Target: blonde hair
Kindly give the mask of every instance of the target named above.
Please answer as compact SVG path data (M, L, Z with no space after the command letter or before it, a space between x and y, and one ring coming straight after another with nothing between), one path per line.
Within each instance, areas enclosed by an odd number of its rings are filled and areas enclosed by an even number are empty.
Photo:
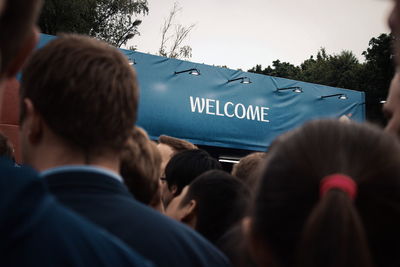
M250 154L243 158L238 163L234 165L232 171L232 175L238 178L244 182L246 184L253 190L255 187L257 183L258 177L258 173L260 170L261 163L266 159L267 155L267 153L263 152L256 152Z
M123 150L121 158L121 174L130 192L134 195L136 199L147 205L154 203L155 198L159 197L159 180L161 173L160 167L161 163L161 156L155 143L150 140L146 132L141 128L135 126L131 132L131 135L126 144Z
M164 144L169 146L173 149L174 153L175 154L179 152L185 151L188 150L198 149L199 148L195 145L189 142L182 139L177 138L165 135L161 135L158 140L160 142L158 143Z

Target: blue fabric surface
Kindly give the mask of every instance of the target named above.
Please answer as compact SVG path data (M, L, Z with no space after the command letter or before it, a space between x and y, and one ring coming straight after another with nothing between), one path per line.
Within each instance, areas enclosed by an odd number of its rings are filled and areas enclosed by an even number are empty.
M163 134L186 139L196 144L214 146L263 151L267 149L275 137L308 121L320 118L338 118L344 115L355 121L365 121L365 99L363 92L344 89L251 73L151 55L129 50L120 49L134 63L134 67L138 75L139 85L141 90L140 95L138 125L144 128L154 140ZM39 48L55 37L42 34ZM194 69L198 69L201 75L192 75L187 72L175 74L176 72ZM342 100L337 96L321 99L321 96L345 94L348 99ZM250 78L251 84L240 83L243 80L227 81L245 77ZM292 87L300 88L303 93L296 93L291 89L279 91L279 89Z

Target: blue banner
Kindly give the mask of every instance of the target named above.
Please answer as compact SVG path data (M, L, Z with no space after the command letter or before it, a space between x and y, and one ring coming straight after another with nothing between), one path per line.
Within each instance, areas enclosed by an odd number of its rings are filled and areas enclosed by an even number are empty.
M365 101L363 92L331 87L303 82L222 68L180 60L167 58L128 50L121 49L131 62L137 73L140 87L140 99L138 125L144 128L149 134L152 139L157 139L160 135L164 134L188 140L199 145L204 145L262 151L267 150L272 141L279 135L301 125L310 120L321 118L337 118L345 116L353 120L361 122L365 120ZM55 36L42 35L40 45L43 45Z

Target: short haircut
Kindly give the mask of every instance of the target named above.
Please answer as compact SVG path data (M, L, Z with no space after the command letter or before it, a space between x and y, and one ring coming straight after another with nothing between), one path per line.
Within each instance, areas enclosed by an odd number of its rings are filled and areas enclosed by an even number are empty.
M396 137L385 133L380 129L369 124L345 123L335 120L322 120L309 123L285 135L276 142L268 152L268 163L263 171L262 177L253 207L251 233L259 242L260 248L270 247L271 260L282 266L396 266L399 262L396 256L400 248L400 230L400 145ZM333 189L320 197L320 181L331 174L343 174L349 176L357 185L357 197L353 200L343 190Z
M138 90L135 72L124 55L117 49L103 42L88 37L77 35L65 35L52 41L33 55L26 67L23 74L21 88L21 122L25 116L25 107L23 102L26 97L31 100L35 108L40 114L53 132L82 151L88 156L94 153L99 154L111 150L120 152L130 134L136 119L138 96Z
M121 174L127 187L137 200L147 205L150 205L153 199L158 196L160 172L161 156L155 143L149 140L147 133L142 129L138 127L134 127L131 135L122 152L121 161Z
M246 211L250 200L250 192L248 188L243 182L231 175L221 170L212 170L204 173L191 182L186 195L182 201L180 206L184 206L192 200L196 200L197 204L195 212L197 216L195 229L210 241L215 244L227 231L237 223L246 215Z
M18 52L22 47L29 36L29 34L33 34L33 28L38 18L42 4L42 0L5 0L3 12L0 17L0 32L1 68L0 74L3 74Z
M257 267L249 252L248 245L244 232L244 228L242 224L238 223L226 232L218 241L216 245L220 249L223 254L227 256L233 266L238 267Z
M256 152L250 154L243 158L238 163L234 165L232 171L232 175L238 178L248 185L251 189L254 189L258 180L258 171L262 164L261 163L266 159L267 155L265 152Z
M165 135L160 135L158 141L160 142L159 143L167 145L171 147L175 154L176 153L177 153L187 150L197 149L198 147L191 143L182 139L180 139L173 137Z
M6 157L10 159L15 160L14 151L14 149L11 143L7 137L4 134L0 133L0 157Z
M192 182L196 177L205 172L209 170L216 169L222 169L221 164L215 159L210 156L206 151L199 149L194 149L192 150L188 150L175 154L168 163L165 170L165 178L169 189L171 190L172 186L176 186L177 188L175 196L179 195L184 187Z

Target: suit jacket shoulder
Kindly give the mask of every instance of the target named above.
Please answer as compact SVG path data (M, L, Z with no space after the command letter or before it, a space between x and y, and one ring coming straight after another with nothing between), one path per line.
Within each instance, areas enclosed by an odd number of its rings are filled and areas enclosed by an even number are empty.
M58 199L62 203L98 225L103 227L124 241L130 246L159 266L230 266L228 260L219 250L193 230L136 201L123 184L115 179L98 173L82 172L64 172L51 175L45 177L51 191Z
M150 266L149 262L145 260L119 240L59 204L48 192L44 183L33 170L26 168L15 168L8 160L0 160L0 266L7 266L142 266Z

